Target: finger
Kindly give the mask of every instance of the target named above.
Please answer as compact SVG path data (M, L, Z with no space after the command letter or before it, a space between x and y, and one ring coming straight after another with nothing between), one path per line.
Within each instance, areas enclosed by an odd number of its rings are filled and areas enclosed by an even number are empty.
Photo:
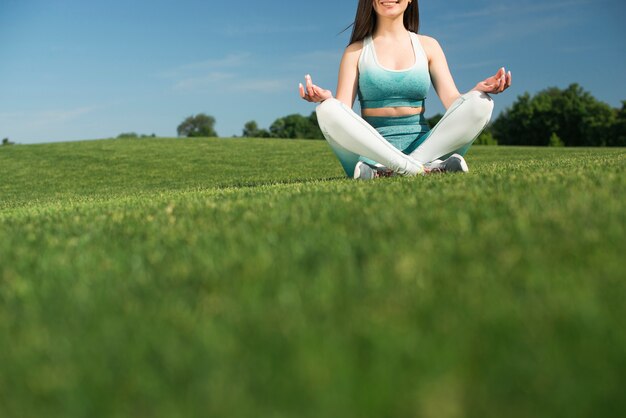
M510 87L512 83L512 74L510 70L507 74L507 87Z
M500 93L504 91L506 88L506 77L504 74L503 77L502 76L501 81L498 92Z
M311 96L305 88L304 85L301 89L301 97L305 100L309 102L316 102L315 98Z
M301 97L301 98L305 99L305 95L304 88L302 84L303 83L299 83L299 93Z
M496 81L494 87L494 93L497 94L501 92L501 90L503 83L504 75L503 75L500 70L498 74L499 76Z
M490 80L491 93L497 94L500 86L501 78L499 75L500 75L500 72L499 72L495 75L493 80Z
M322 99L320 89L319 87L313 84L312 83L311 87L313 94L311 95L310 96L312 102L320 102Z
M307 74L306 77L306 85L309 96L314 96L313 86L311 76Z
M305 100L310 102L312 101L309 95L306 91L304 87L301 83L299 86L300 94L301 98Z
M505 90L507 81L506 78L506 71L504 67L502 69L502 75L501 84L499 92L501 92Z
M506 72L506 69L505 72L503 75L503 82L502 91L506 90L508 88L509 84L509 80L508 75L509 77L509 72Z

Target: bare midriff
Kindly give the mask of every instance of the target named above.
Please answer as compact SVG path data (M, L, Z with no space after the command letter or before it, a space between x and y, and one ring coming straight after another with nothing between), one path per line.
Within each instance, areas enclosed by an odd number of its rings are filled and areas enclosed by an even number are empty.
M369 108L360 110L363 117L397 117L414 115L421 114L425 111L423 107L417 107L402 106L398 107L371 108Z

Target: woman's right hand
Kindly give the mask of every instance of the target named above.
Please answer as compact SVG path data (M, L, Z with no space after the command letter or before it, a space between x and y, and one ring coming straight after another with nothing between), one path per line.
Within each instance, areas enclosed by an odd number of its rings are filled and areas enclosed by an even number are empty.
M511 86L512 80L512 75L510 71L506 72L505 68L502 66L494 76L488 78L483 81L478 83L474 89L474 90L486 93L492 94L496 94L500 93L504 91Z
M333 97L332 92L315 85L312 82L311 76L307 74L305 77L306 89L300 82L299 86L299 90L301 98L307 101L317 103Z

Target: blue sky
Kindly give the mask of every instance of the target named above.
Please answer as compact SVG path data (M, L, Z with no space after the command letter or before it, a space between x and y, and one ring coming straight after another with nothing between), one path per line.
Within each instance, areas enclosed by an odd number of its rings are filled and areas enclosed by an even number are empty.
M309 114L315 107L298 99L297 86L307 72L312 74L316 83L335 91L338 62L349 38L349 31L339 34L353 20L357 0L275 1L245 0L218 2L211 0L119 0L97 1L73 0L0 0L0 137L23 143L62 141L111 137L129 131L175 137L177 125L187 116L202 112L216 117L216 130L221 136L240 135L245 121L256 120L261 127L268 127L276 118L293 113ZM421 0L421 33L436 37L443 46L459 89L465 91L504 65L514 73L514 87L496 99L496 113L512 103L519 94L577 82L599 99L617 108L626 97L626 31L622 23L626 15L624 0L521 0L510 2L487 0L458 0L436 1ZM432 91L427 106L427 116L444 110Z

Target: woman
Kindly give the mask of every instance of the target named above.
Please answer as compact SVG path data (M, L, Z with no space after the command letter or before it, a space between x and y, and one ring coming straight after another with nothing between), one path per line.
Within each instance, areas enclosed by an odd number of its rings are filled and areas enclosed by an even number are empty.
M310 102L321 103L316 109L319 126L349 177L366 179L392 175L415 175L433 172L468 171L463 155L490 120L493 107L492 99L487 95L501 93L511 85L511 73L502 68L495 75L480 82L468 93L461 95L456 87L443 52L438 42L433 38L417 34L419 26L419 11L418 0L359 0L350 43L341 59L336 97L329 91L313 84L310 74L305 77L305 86L299 85L300 97ZM431 81L446 110L445 115L431 131L424 119L425 101ZM351 110L357 94L360 100L362 119Z

